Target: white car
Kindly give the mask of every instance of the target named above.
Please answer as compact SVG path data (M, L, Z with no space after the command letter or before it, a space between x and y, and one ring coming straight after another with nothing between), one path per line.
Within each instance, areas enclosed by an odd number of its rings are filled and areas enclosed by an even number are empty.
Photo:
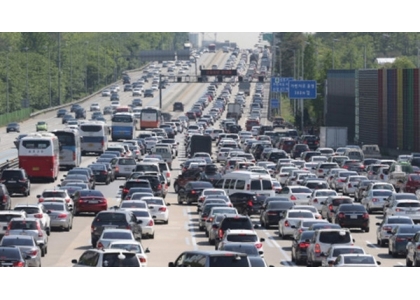
M68 193L67 190L53 189L45 189L42 193L41 195L37 195L38 201L38 203L42 203L46 198L51 199L56 199L56 198L60 199L64 199L68 206L72 208L74 208L74 202L73 200Z
M295 229L298 224L299 221L306 219L310 220L314 220L316 219L315 215L311 212L307 210L288 210L285 215L284 218L280 219L278 223L279 229L278 233L281 238L285 239L294 235Z
M342 191L343 195L347 195L354 194L358 185L361 180L368 180L367 176L353 175L352 176L348 176L342 188Z
M332 266L335 267L378 267L381 263L375 259L373 255L363 254L344 254L338 256Z
M47 234L49 237L51 230L51 222L50 217L47 211L41 202L37 204L16 204L13 210L18 211L25 211L28 218L37 218L40 222L42 228Z
M287 198L292 201L296 204L303 205L308 205L309 200L312 193L312 190L306 187L302 186L285 186L287 187L283 187L282 191L279 194L279 196Z
M414 222L420 222L420 201L412 200L399 200L397 201L393 201L393 205L389 207L387 207L385 216L408 216L412 218Z
M131 209L131 210L136 217L142 229L142 238L147 238L154 239L155 233L155 224L149 209L147 207L145 208ZM129 200L127 201L122 201L125 202L132 202ZM141 201L144 202L146 201Z
M254 230L229 229L224 233L224 234L221 240L217 246L216 249L217 250L225 244L238 242L239 243L254 243L260 254L263 255L264 251L262 242L266 241L265 240L264 238L259 238L257 234Z
M296 205L292 207L291 210L307 210L313 213L314 214L316 219L322 219L322 217L318 210L315 206L311 205Z
M148 248L144 249L141 243L136 241L125 241L119 240L121 241L115 241L110 243L108 247L108 249L121 249L132 252L135 252L140 261L141 266L143 267L147 267L147 263L148 259L146 254L151 252Z
M228 196L225 190L223 189L218 189L214 188L214 189L207 188L203 190L200 195L197 202L197 209L199 212L202 205L206 198L213 198L210 196Z
M365 250L361 247L357 246L346 245L342 245L336 244L337 245L332 245L325 254L322 261L322 267L328 267L333 265L339 255L348 254L366 254Z
M165 223L163 224L168 224L169 220L169 213L168 206L170 206L170 202L166 204L163 198L161 197L145 197L141 199L144 201L148 204L148 207L154 221L159 221Z
M321 189L317 190L314 190L311 195L309 200L308 205L311 205L316 207L319 213L320 211L321 213L322 206L321 202L323 202L330 196L338 196L338 194L335 190L327 189Z

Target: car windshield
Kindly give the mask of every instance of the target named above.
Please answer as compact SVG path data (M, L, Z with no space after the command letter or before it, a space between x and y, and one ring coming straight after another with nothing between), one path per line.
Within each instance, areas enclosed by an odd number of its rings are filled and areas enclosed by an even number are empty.
M347 264L375 264L375 260L370 256L344 256L344 263Z

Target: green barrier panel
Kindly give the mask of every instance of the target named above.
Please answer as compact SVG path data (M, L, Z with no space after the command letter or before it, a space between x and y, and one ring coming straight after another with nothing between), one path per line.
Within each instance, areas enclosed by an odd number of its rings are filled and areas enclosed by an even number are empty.
M30 118L31 110L31 108L26 108L24 109L23 109L4 114L0 115L0 127L6 126L8 123L15 122L20 122L26 120Z

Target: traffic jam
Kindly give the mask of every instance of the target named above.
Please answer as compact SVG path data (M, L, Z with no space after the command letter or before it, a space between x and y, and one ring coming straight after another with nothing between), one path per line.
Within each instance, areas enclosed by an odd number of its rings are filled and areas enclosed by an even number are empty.
M417 190L420 186L420 154L414 153L393 159L382 159L378 147L347 145L333 148L317 134L302 133L280 116L267 117L270 80L261 79L269 74L270 51L260 46L253 49L205 49L195 52L193 60L153 63L135 76L125 73L119 82L103 90L94 102L55 110L54 118L60 125L38 123L35 130L25 132L15 131L16 138L14 142L18 152L19 168L2 170L0 178L0 267L42 267L53 249L51 244L78 228L90 241L65 264L69 267L291 267L345 267L420 266L420 202ZM237 70L238 76L210 76L205 78L193 102L176 99L163 109L151 104L161 89L174 88L169 78L189 74L195 59L222 56L225 65L209 65L217 75L217 70ZM165 252L173 231L186 236L184 244L176 246L164 260L157 254ZM178 220L185 217L188 221L184 229Z

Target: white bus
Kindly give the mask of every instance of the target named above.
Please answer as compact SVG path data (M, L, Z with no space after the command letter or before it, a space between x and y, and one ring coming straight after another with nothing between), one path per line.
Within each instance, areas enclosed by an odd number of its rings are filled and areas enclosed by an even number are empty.
M79 133L79 129L69 128L65 128L60 130L53 130L52 133L58 137L60 148L60 157L59 155L60 163L60 167L68 169L75 167L80 167L82 159L81 156L81 138Z
M46 179L50 182L54 182L57 178L59 171L59 152L60 150L58 138L52 133L42 132L44 133L31 133L21 139L18 150L19 168L24 168L30 179Z
M218 180L214 185L215 189L216 188L224 189L228 195L239 192L251 193L265 196L270 197L275 197L275 191L271 179L270 175L266 175L254 173L249 171L234 171L229 173L222 176L222 179Z
M104 122L100 121L91 121L87 122L82 122L79 126L80 133L81 137L81 154L85 155L89 153L94 153L100 155L106 150L108 146L108 142L109 128Z

